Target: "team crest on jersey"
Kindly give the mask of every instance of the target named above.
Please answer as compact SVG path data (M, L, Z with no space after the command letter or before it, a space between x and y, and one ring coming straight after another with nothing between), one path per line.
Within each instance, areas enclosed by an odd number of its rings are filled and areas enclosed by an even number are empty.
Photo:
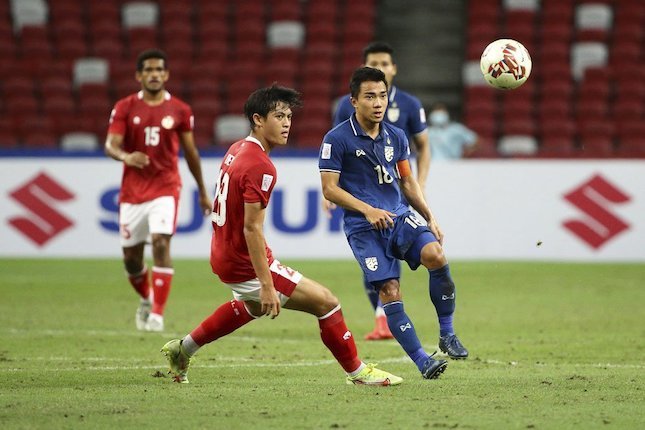
M169 130L173 127L175 122L172 116L168 115L162 119L161 124L163 128Z
M135 125L140 124L141 120L139 116L134 116L133 118L133 122Z
M390 146L386 146L384 149L385 157L388 162L392 161L392 160L394 157L394 148Z
M376 271L378 267L378 262L377 257L367 257L369 258L365 258L365 263L367 268L371 271Z
M398 120L400 116L400 110L395 103L387 109L387 117L389 122L393 123L397 121L399 121Z

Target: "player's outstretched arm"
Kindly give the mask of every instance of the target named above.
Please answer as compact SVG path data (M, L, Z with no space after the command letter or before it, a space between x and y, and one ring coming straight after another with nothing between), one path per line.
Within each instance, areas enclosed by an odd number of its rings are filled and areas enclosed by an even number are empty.
M321 172L321 181L324 198L346 209L362 213L370 224L375 228L381 230L394 226L393 218L397 215L384 209L373 207L350 194L338 185L340 174L333 172Z
M277 317L280 312L280 301L274 287L266 255L266 244L263 232L263 226L266 209L259 203L244 203L244 235L251 260L256 276L260 283L260 290L261 310L264 315L269 315L273 318Z
M212 209L212 202L206 190L203 179L199 153L195 145L193 133L192 131L180 133L180 140L189 169L197 184L199 192L199 202L204 215L210 214Z

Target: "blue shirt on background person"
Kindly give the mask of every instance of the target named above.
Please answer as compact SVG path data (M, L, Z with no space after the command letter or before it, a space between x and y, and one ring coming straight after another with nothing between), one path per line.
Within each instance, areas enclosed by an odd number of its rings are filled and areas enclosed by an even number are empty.
M461 159L475 151L477 144L477 134L460 123L450 121L450 117L445 105L436 103L430 111L428 133L432 153L434 161L441 161Z

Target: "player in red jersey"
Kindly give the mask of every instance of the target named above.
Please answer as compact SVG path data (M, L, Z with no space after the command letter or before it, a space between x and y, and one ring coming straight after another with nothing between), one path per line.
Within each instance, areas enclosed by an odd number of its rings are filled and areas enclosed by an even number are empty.
M322 340L346 372L348 384L397 385L402 379L359 360L353 337L345 323L338 300L327 288L279 262L273 255L264 238L263 223L270 196L277 179L275 167L268 156L274 147L286 145L291 124L292 110L300 105L300 96L295 90L274 86L254 91L245 104L244 111L251 124L250 136L233 144L223 158L216 186L216 195L213 207L213 231L210 261L213 271L232 291L234 299L220 306L189 334L182 339L174 339L163 346L162 351L168 359L175 381L186 383L190 359L200 347L230 333L251 321L265 315L276 318L283 307L308 313L317 317Z
M120 205L119 221L125 268L130 282L141 298L135 319L138 330L163 331L163 313L170 290L174 272L170 252L170 242L176 226L176 214L181 185L181 180L178 170L178 153L181 145L190 170L199 188L199 203L206 216L210 213L211 204L203 182L199 155L193 139L193 115L190 106L166 92L164 86L169 77L168 63L165 54L158 50L147 50L138 55L136 77L141 85L141 91L119 100L111 113L105 147L106 155L124 164L119 201ZM144 246L150 234L154 264L151 277L144 261Z

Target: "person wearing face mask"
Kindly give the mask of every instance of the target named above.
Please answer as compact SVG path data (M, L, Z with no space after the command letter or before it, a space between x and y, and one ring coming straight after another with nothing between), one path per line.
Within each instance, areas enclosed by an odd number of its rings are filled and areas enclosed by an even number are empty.
M450 116L445 104L441 103L436 103L432 107L428 116L430 125L428 128L428 135L434 160L436 161L461 159L469 156L476 150L478 137L476 133L459 123L450 121Z

